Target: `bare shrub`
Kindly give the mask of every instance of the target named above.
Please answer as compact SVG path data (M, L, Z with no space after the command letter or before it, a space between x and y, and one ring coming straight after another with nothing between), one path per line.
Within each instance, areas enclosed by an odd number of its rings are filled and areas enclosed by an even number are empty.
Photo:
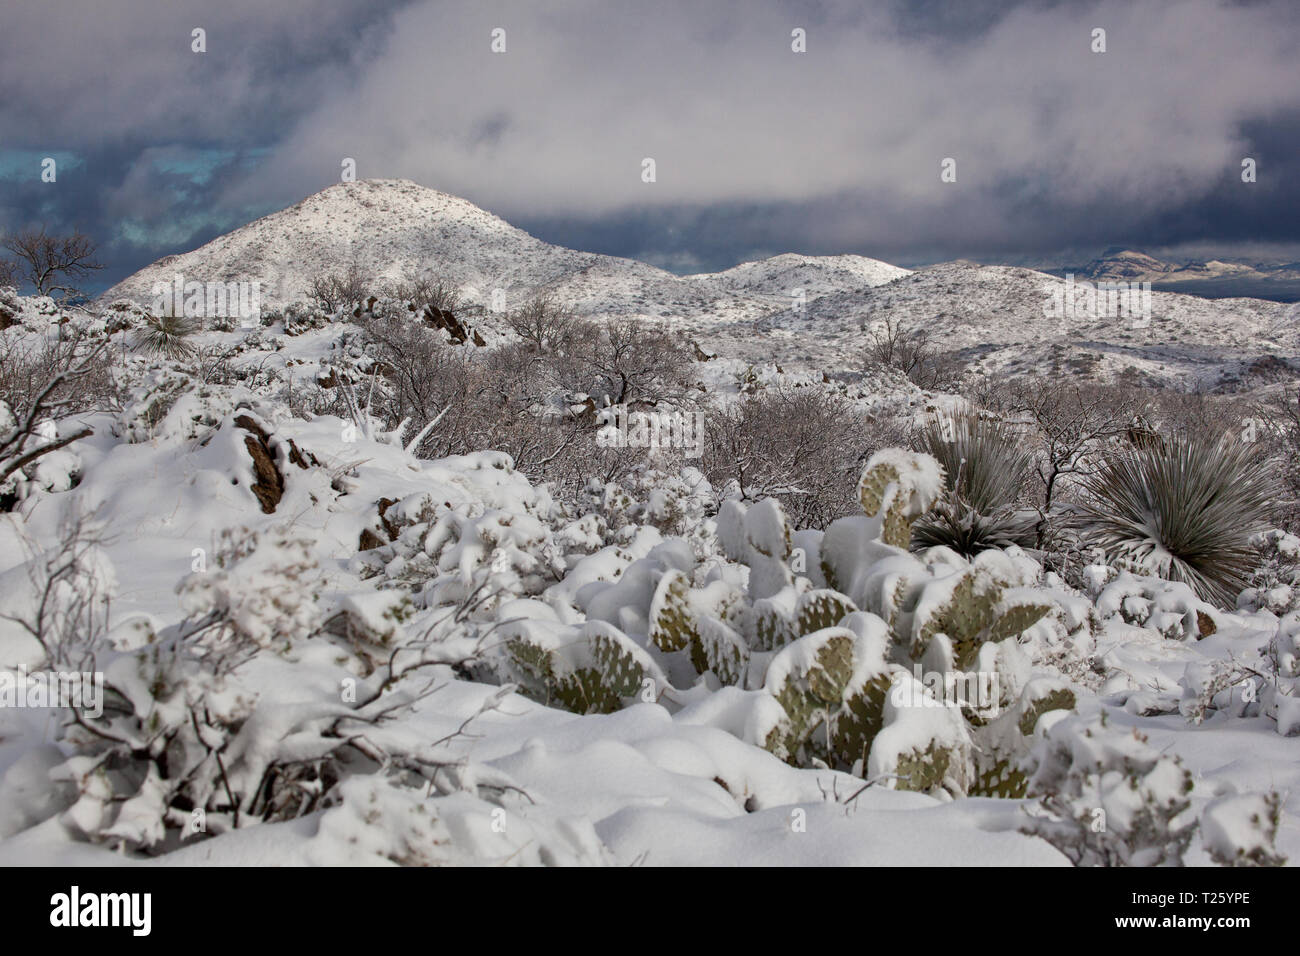
M460 453L464 450L456 428L467 409L467 402L474 390L473 377L463 354L445 345L438 333L419 322L402 316L391 316L370 321L366 330L373 354L382 367L384 379L384 395L377 401L381 416L392 428L406 420L410 434L420 434L433 420L439 420L439 432L426 434L414 450L424 458ZM460 406L457 417L445 422L454 406Z
M40 404L42 415L54 417L110 408L117 393L109 362L103 361L107 347L106 341L92 339L85 331L73 330L57 341L43 340L33 343L31 339L0 337L0 400L19 418L26 417L35 405Z
M41 647L47 663L57 669L84 672L97 671L97 655L103 648L108 627L112 582L111 574L107 573L102 554L106 539L102 528L94 524L82 509L75 506L66 511L59 525L57 543L44 550L32 540L24 540L31 597L18 612L3 615L28 633Z
M240 352L239 346L212 345L196 349L192 354L192 364L195 378L203 384L230 384L238 380L238 374L232 362L233 357Z
M572 332L575 343L580 343L581 353L576 362L586 383L582 389L612 404L622 404L637 400L645 401L682 400L688 396L688 371L692 358L685 343L668 330L627 318L613 318L600 323L576 323Z
M0 338L0 487L4 487L16 473L26 474L26 470L44 456L92 434L88 426L70 429L61 434L49 428L49 423L65 416L108 406L115 395L115 387L107 363L101 360L108 344L105 339L93 344L80 335L52 343L45 341L36 346ZM7 507L15 502L10 492L0 496Z
M1074 492L1079 481L1094 473L1101 464L1100 452L1127 436L1134 418L1142 407L1141 397L1133 390L1057 379L1019 378L978 389L980 404L1008 418L1019 419L1028 425L1024 438L1033 454L1033 470L1039 485L1037 505L1043 516L1036 533L1036 545L1041 548L1049 545L1050 527L1047 517L1057 507L1062 490Z
M392 284L388 291L391 297L397 300L414 306L416 311L429 307L440 310L455 311L460 302L460 293L455 284L426 274L412 279L405 279Z
M1274 508L1273 521L1292 532L1300 530L1300 389L1286 388L1255 402L1249 414L1241 424L1239 433L1244 440L1259 442L1262 451L1268 456L1278 483L1280 494Z
M764 390L725 407L711 409L706 415L705 444L701 468L716 490L724 494L736 494L746 501L776 496L796 527L821 528L856 508L856 487L865 459L878 448L901 443L904 436L902 428L888 421L870 421L847 401L817 389Z

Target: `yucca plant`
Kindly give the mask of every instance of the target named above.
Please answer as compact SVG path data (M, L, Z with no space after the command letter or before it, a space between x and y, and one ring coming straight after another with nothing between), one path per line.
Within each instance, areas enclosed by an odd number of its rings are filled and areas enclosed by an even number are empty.
M917 447L936 458L944 467L946 492L931 512L913 524L912 547L917 548L945 545L968 557L990 548L1003 548L1010 545L1033 546L1035 539L1033 519L1015 514L1019 495L1033 462L1014 427L998 419L983 416L973 411L964 411L929 422L918 434Z
M1075 518L1085 546L1101 547L1111 561L1127 562L1145 572L1190 585L1201 599L1228 608L1234 608L1237 594L1246 586L1256 557L1250 543L1252 535L1266 527L1266 510L1276 490L1266 462L1252 447L1227 435L1216 441L1176 434L1145 448L1114 452L1096 473L1082 482L1090 500L1080 505Z
M178 361L189 358L194 352L194 346L187 341L191 335L198 331L198 325L183 316L175 315L150 316L135 345L138 351Z

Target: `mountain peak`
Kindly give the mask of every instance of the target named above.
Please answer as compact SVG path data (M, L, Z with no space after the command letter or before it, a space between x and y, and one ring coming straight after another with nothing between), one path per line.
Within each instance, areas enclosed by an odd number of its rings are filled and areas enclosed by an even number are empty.
M303 298L314 277L347 269L353 264L376 279L410 278L430 274L452 282L477 295L481 290L531 288L572 270L578 262L600 258L549 245L465 199L403 179L367 179L331 185L282 210L246 224L194 250L161 259L108 290L101 298L149 301L155 282L171 283L176 272L196 281L260 281L264 305L274 307Z

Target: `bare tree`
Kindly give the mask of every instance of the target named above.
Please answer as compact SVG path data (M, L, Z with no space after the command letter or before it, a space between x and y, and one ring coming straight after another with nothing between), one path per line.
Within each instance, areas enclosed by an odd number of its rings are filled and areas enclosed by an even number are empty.
M964 365L952 355L941 351L933 344L930 329L909 329L901 322L888 315L871 330L873 342L868 346L867 359L869 364L883 365L901 372L918 387L929 390L944 390L955 388L964 374Z
M1032 426L1031 439L1036 444L1034 470L1042 487L1040 511L1045 517L1038 523L1037 546L1043 547L1047 529L1046 516L1053 510L1062 480L1092 475L1099 463L1097 454L1110 442L1126 434L1138 406L1135 396L1127 390L1080 384L1073 381L1028 378L1015 380L989 390L982 396L986 404L1005 414L1019 417Z
M75 409L81 401L75 390L79 379L92 378L102 367L101 354L107 347L107 340L80 354L73 350L65 366L37 388L27 394L10 394L7 400L0 400L0 487L4 486L15 473L30 466L44 456L92 434L94 429L83 426L60 436L50 425L56 416Z
M570 341L579 322L573 313L549 297L541 296L532 299L506 316L506 324L525 344L530 350L540 354L552 354L563 349Z
M609 319L601 325L582 324L574 327L574 337L583 339L584 353L579 362L582 371L590 381L590 391L607 398L612 405L635 401L682 400L687 394L685 381L691 358L685 344L666 330L631 319Z
M392 298L413 305L416 311L429 307L442 311L454 311L460 303L460 292L454 283L426 274L415 278L396 282L391 289Z
M10 270L11 275L20 275L31 283L38 295L51 295L62 292L65 297L83 297L82 291L68 283L87 277L104 266L95 259L97 248L93 240L78 230L67 236L49 236L44 226L25 230L15 236L6 237L0 245L19 261Z
M308 296L323 312L330 313L362 303L373 280L360 267L357 263L353 262L342 272L319 274L311 280L308 287Z

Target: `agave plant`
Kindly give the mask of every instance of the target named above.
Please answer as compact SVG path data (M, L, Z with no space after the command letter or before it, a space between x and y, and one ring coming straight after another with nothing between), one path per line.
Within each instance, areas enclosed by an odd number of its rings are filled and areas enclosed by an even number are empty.
M1148 573L1190 585L1201 599L1232 608L1239 592L1246 586L1255 559L1250 537L1266 527L1266 510L1275 491L1266 463L1250 446L1226 436L1217 441L1176 434L1148 447L1115 453L1083 484L1091 499L1079 508L1076 519L1086 545L1101 547L1111 560L1125 561Z
M1033 516L1024 517L1007 510L991 515L982 514L958 494L949 493L929 513L914 524L911 541L912 547L917 550L940 545L946 546L967 557L972 557L982 551L994 548L1004 548L1014 545L1029 547L1035 542L1035 520Z
M1035 540L1034 520L1015 514L1018 497L1033 462L1013 425L969 411L931 421L918 435L917 445L941 463L946 477L946 493L933 510L913 525L912 546L917 548L945 545L969 557L989 548L1003 548L1011 545L1032 546Z
M149 318L135 345L136 349L145 353L175 360L183 360L194 354L194 348L187 340L198 328L196 324L181 316L163 316Z

